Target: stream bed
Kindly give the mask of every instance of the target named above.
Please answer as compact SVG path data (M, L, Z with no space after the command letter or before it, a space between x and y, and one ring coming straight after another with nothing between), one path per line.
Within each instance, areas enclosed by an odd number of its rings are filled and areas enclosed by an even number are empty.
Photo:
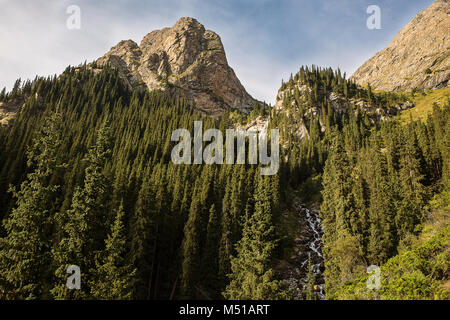
M304 299L304 292L308 277L308 269L309 261L311 260L312 271L315 275L316 281L314 287L315 293L320 300L325 298L323 273L324 267L323 267L322 244L323 226L322 226L318 211L307 207L296 199L292 205L292 211L296 216L302 229L298 237L294 238L294 253L289 259L289 263L283 266L284 272L283 282L288 286L293 295L295 300L300 300Z

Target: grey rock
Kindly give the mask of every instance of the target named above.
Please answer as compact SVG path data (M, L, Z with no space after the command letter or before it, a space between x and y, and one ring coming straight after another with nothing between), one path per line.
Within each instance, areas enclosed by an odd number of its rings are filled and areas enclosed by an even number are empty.
M420 90L442 88L450 86L450 0L437 0L433 4L417 15L403 28L386 48L376 54L355 71L351 78L361 85L365 85L369 82L374 89L389 91L408 91L415 88Z
M228 64L225 52L220 38L215 32L205 29L203 25L193 18L185 17L177 21L173 27L152 31L144 37L139 45L131 40L121 41L102 57L97 60L97 65L101 66L109 63L118 69L123 79L131 86L144 86L151 90L163 90L182 96L192 103L196 109L205 114L212 116L220 116L224 110L237 109L247 114L258 102L247 93L232 69Z

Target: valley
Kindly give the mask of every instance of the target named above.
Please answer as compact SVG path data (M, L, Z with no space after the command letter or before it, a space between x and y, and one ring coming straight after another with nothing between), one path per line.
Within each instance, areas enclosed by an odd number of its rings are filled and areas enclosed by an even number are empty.
M300 65L280 86L273 106L251 97L228 63L221 37L191 17L181 17L174 25L147 33L139 43L125 39L94 61L67 68L60 75L17 81L12 90L0 93L0 300L238 300L450 300L449 282L450 168L450 96L448 64L449 0L437 0L405 26L388 47L367 61L349 78L339 68ZM81 272L82 285L75 290L66 286L67 272L74 265ZM367 285L371 265L380 268L379 289ZM212 308L191 309L188 303L183 313L212 314Z

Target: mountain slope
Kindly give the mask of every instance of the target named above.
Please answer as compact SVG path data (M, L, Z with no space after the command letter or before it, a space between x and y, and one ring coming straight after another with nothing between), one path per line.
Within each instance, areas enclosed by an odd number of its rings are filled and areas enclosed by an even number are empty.
M385 49L379 52L356 70L351 79L362 85L369 83L378 90L395 91L405 91L415 89L428 89L441 88L449 86L450 72L450 0L438 0L415 17L405 26Z
M413 237L412 246L389 260L380 269L380 290L372 290L367 287L368 275L348 282L339 289L335 298L340 299L376 299L389 300L400 299L404 300L425 299L437 299L446 300L450 299L449 283L449 271L448 267L450 255L449 248L450 240L448 236L450 231L449 221L450 209L450 194L448 191L437 195L431 204L433 210L429 216L419 236Z
M400 119L405 123L409 121L412 116L413 121L420 119L425 120L428 115L432 112L433 105L436 104L442 107L447 101L450 97L450 87L423 92L412 94L411 99L415 106L412 108L407 110L403 110L400 115Z
M145 36L139 45L131 40L121 41L106 54L97 60L97 65L101 66L109 63L118 68L125 80L132 86L144 85L150 90L168 90L172 93L182 96L188 100L194 102L195 108L207 115L218 116L226 109L237 109L244 112L248 112L252 109L256 102L246 91L232 69L228 64L225 52L220 38L215 32L205 29L203 25L193 18L185 17L178 20L173 27L153 31Z

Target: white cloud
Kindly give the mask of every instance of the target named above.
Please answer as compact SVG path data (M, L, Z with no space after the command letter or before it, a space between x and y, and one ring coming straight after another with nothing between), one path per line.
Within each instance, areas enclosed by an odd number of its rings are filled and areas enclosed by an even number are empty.
M91 61L101 56L119 41L125 39L131 39L139 43L143 36L154 29L170 26L181 16L196 16L203 22L200 16L205 15L206 7L200 5L198 0L183 1L176 6L171 6L165 1L152 1L151 6L154 10L147 10L140 12L136 8L130 12L126 11L127 6L138 6L136 2L124 1L104 2L100 5L86 1L47 1L24 0L20 1L2 1L0 14L2 49L0 53L0 88L6 86L9 90L17 78L32 79L37 75L44 76L61 73L68 65L78 65L86 60ZM251 52L243 53L240 49L243 39L233 38L233 29L237 26L219 25L225 32L217 31L226 45L227 55L232 66L249 92L259 99L268 101L272 100L279 85L278 77L274 76L280 66L275 66L262 54L255 55ZM69 30L66 26L66 21L69 16L66 12L67 6L74 4L81 8L81 30ZM232 14L225 7L216 9L221 11L220 15L229 16ZM213 27L206 25L207 28L214 29Z
M100 0L96 1L82 0L0 0L0 38L2 43L0 53L0 89L4 86L11 88L17 78L25 79L61 73L69 65L78 65L86 60L91 61L101 56L121 40L131 39L139 43L143 36L153 30L173 25L180 16L191 16L198 19L207 28L216 31L222 38L229 63L248 92L258 99L273 103L282 78L286 79L302 65L314 64L326 67L340 68L349 74L374 53L386 45L386 40L372 42L370 46L355 38L361 31L352 33L351 21L342 23L340 16L334 17L339 24L338 29L331 29L327 17L337 11L346 11L350 17L355 5L350 0L325 2L317 7L315 2L292 0L276 2L267 0L256 3L249 1L234 2L228 1L181 0L154 0L145 2L134 0ZM78 5L81 9L81 30L67 30L66 23L68 16L66 10L69 5ZM363 23L365 11L358 9L361 13ZM274 3L279 12L272 12Z

